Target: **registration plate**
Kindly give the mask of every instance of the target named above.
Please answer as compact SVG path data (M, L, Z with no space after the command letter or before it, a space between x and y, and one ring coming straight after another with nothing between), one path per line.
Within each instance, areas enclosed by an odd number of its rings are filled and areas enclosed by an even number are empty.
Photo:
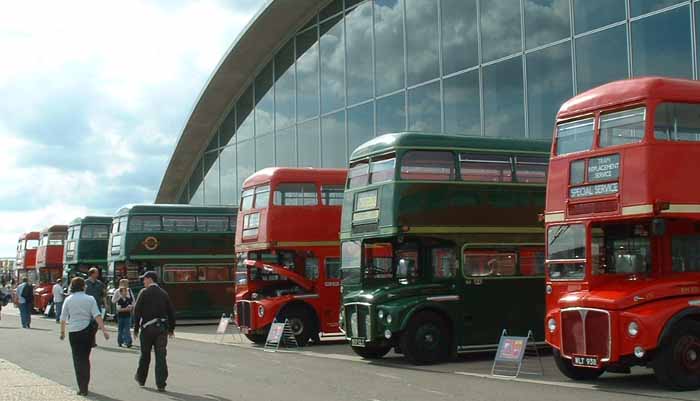
M572 364L577 367L598 368L599 366L599 361L598 357L594 356L572 356Z
M351 341L351 346L361 347L365 347L365 342L367 341L363 338L352 338Z

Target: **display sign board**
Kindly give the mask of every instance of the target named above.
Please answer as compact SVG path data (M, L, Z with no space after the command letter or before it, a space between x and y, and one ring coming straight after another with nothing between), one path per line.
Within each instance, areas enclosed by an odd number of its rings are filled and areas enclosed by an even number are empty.
M278 343L281 341L284 331L285 323L272 323L268 334L266 342L269 343Z
M286 319L284 323L279 323L273 322L270 327L264 348L265 351L274 352L279 349L280 345L291 346L298 349L299 345L297 342L296 338L290 327L289 323Z
M620 154L613 154L615 155L610 155L588 159L588 180L591 182L596 182L617 180L619 178L620 164Z
M525 348L528 341L528 337L501 336L496 356L496 359L500 361L519 362L523 359Z
M590 185L570 188L569 193L569 197L574 199L579 198L614 194L619 192L619 183L615 182L614 183L610 183Z
M542 362L531 330L526 337L508 336L506 330L503 330L494 361L491 374L495 376L515 378L521 374L542 375L544 371ZM532 366L534 363L538 366Z
M220 335L222 335L226 333L230 320L227 316L222 316L217 327L216 333Z

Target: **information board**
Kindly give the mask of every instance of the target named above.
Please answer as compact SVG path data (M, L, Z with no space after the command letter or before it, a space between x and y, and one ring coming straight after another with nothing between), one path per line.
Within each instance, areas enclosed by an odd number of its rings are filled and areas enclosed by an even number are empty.
M222 316L217 327L216 333L220 335L224 335L226 333L230 320L227 316Z
M544 368L531 330L526 337L514 336L508 336L506 330L503 330L498 347L492 368L491 374L495 376L513 378L517 377L521 374L538 375L543 375Z
M266 342L272 344L278 344L282 340L283 332L284 334L285 323L272 323L267 337Z
M496 357L497 360L511 362L519 362L523 359L528 339L528 337L503 336L500 340Z

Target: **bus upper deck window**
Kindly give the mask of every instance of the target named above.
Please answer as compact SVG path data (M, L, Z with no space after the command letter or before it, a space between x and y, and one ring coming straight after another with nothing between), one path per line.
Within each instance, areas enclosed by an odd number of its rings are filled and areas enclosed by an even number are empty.
M600 147L605 147L638 142L642 140L644 136L645 121L646 115L646 107L633 109L602 115L600 119Z
M461 179L467 181L492 182L512 182L512 170L510 158L509 156L475 154L466 154L462 153L460 156Z
M411 180L437 180L442 181L453 180L455 177L455 162L453 153L445 151L409 151L402 157L400 175L402 179Z
M229 222L229 216L197 216L197 230L205 232L217 232L232 231Z
M163 216L163 230L171 232L191 232L195 230L195 216Z
M354 188L364 186L368 184L369 176L369 163L366 161L363 161L352 164L348 173L348 188Z
M341 206L343 202L344 198L344 189L342 185L324 185L321 189L321 193L322 205L327 206Z
M254 208L258 209L261 208L265 208L269 205L270 191L270 187L271 186L267 185L256 187L255 192Z
M241 199L241 204L240 209L241 211L245 211L251 209L253 206L254 188L249 188L251 189L246 189L242 192Z
M389 181L393 180L394 174L395 164L396 160L394 154L380 157L372 160L370 164L370 183L377 183Z
M279 206L314 206L318 204L318 199L317 186L314 184L290 183L278 184L274 192L273 204Z
M542 184L546 183L546 179L548 166L548 161L546 157L523 156L516 156L515 171L516 181L522 183L537 183Z
M142 231L146 232L153 231L161 231L161 216L135 216L131 218L129 224L129 231Z
M700 141L700 104L664 103L657 107L654 118L654 132L656 140L689 141Z
M557 128L557 154L562 155L591 149L593 143L594 129L594 117L584 119L566 123L559 124Z

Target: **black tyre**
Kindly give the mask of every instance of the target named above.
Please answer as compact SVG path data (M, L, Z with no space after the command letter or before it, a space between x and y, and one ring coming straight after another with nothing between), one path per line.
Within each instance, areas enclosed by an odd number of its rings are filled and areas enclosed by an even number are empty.
M571 379L581 381L590 380L594 380L601 376L604 373L605 369L601 368L597 369L593 368L587 368L574 366L570 360L561 356L560 350L553 349L553 355L556 365L562 374Z
M680 391L700 389L700 322L692 320L684 320L677 323L673 328L670 334L661 344L653 360L652 365L658 381L663 385L671 389Z
M450 355L451 335L447 325L443 318L431 312L418 312L411 320L401 337L400 343L400 347L407 359L413 364L420 365L433 364L446 361Z
M391 346L375 346L357 347L353 346L352 348L355 353L361 357L365 359L380 359L386 355L391 349Z
M310 339L316 337L319 331L316 319L313 313L302 307L291 307L283 310L279 313L276 319L277 322L284 322L287 320L299 346L304 346L308 344Z
M254 343L260 345L264 345L266 341L267 337L267 334L259 333L252 333L250 334L245 334L246 338L247 338Z

